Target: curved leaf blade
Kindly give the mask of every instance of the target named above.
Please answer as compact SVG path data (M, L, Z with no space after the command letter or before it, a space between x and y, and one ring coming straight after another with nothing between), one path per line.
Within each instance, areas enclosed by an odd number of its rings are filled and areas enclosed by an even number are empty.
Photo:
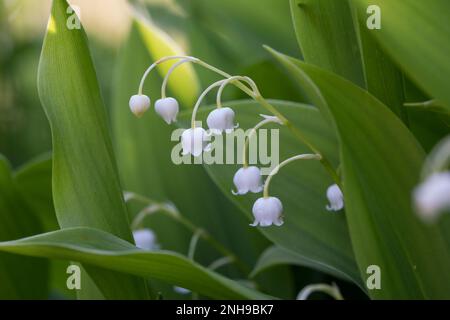
M450 92L448 88L450 69L450 44L448 40L450 36L450 25L448 21L448 13L450 9L450 2L443 0L425 1L352 0L362 11L370 5L378 5L381 10L381 21L382 25L380 30L372 30L371 33L402 69L408 75L423 89L434 98L442 100L446 105L450 105Z
M68 228L19 240L0 243L0 250L24 255L80 261L85 264L150 278L160 279L216 299L267 299L271 298L239 284L205 268L190 260L176 253L161 251L146 251L138 249L129 243L111 234L91 228L81 227L77 228Z
M298 41L305 61L336 73L363 87L365 86L360 52L354 27L350 8L347 0L290 0L292 17Z
M19 256L7 253L0 253L0 299L46 299L48 296L48 262L40 259ZM14 180L9 163L1 154L0 156L0 241L5 241L13 239L32 235L41 232L41 226L32 208L26 203L18 190L16 182Z
M251 275L253 277L273 267L281 265L293 265L311 268L312 269L316 269L334 276L340 278L351 281L353 280L338 270L331 268L326 265L321 265L317 263L311 263L311 261L299 255L294 252L275 245L265 250L255 265Z
M106 113L83 29L69 29L66 24L70 10L65 0L54 0L48 27L42 50L38 74L38 89L40 98L51 126L53 142L53 197L57 218L61 227L87 226L105 230L131 242L132 238L125 206L123 200L108 130ZM125 276L110 274L111 280L122 285L122 290L115 290L106 282L99 283L107 298L147 298L144 281Z
M305 81L314 83L317 89L309 95L321 95L325 103L318 105L325 113L331 115L340 138L347 220L357 261L363 278L367 276L366 271L369 265L378 265L382 271L382 290L369 290L370 297L387 299L428 298L444 299L450 296L449 282L450 276L447 271L450 266L450 257L447 245L438 226L426 226L420 221L411 208L411 192L417 183L424 158L424 152L412 135L403 124L386 106L366 92L347 81L328 72L273 51L274 55L300 83Z

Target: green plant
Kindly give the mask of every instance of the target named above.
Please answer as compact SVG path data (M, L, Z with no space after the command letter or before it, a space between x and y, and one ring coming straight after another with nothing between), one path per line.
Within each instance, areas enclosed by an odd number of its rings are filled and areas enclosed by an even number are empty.
M450 97L447 87L450 70L450 25L446 16L450 6L447 0L420 1L362 0L314 0L266 1L272 10L262 11L257 1L176 1L185 15L172 15L160 8L133 4L130 32L116 59L110 107L106 108L86 34L82 28L67 28L67 17L76 17L65 0L54 0L40 59L37 84L40 100L51 127L53 147L51 156L44 156L19 169L13 169L5 158L0 158L0 264L0 298L46 298L55 290L71 298L65 286L67 263L81 263L82 289L76 291L79 299L133 299L199 297L222 299L255 299L296 298L304 299L317 289L339 300L352 295L374 299L450 299L450 246L448 212L450 151L448 142L449 124ZM279 161L262 174L264 163L252 161L251 153L261 149L258 133L266 129L276 132L279 145L271 142L267 150L279 155ZM242 128L247 130L240 146L226 146L223 154L238 154L232 164L194 162L205 155L217 155L216 141L222 143ZM187 55L158 24L181 29L193 55ZM370 30L367 26L369 4L381 9L381 29ZM211 100L208 94L217 88L217 99ZM146 11L163 13L149 18ZM232 16L237 27L225 23ZM203 128L200 121L205 121L210 130ZM153 107L150 103L161 92ZM293 28L285 23L292 18Z

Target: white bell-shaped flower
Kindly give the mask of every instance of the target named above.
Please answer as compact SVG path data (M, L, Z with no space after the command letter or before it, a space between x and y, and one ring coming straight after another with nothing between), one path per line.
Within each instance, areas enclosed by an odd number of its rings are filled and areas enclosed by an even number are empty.
M273 224L277 226L283 225L283 215L282 217L283 207L281 201L275 197L264 197L258 199L254 204L252 209L255 220L251 226L258 226L265 227L270 226Z
M207 123L209 128L212 132L217 133L222 133L222 131L230 132L237 127L234 123L235 113L231 108L227 107L222 107L224 108L219 108L214 110L208 115L207 119Z
M146 250L155 250L159 248L159 247L156 240L156 236L154 232L152 230L148 229L139 229L141 230L137 230L133 231L133 235L136 246L137 247Z
M327 190L326 194L330 204L325 207L329 211L338 211L343 209L344 207L344 199L343 194L341 190L337 184L332 184Z
M231 191L235 195L243 195L249 192L258 193L263 190L263 183L260 168L253 166L248 167L244 167L239 169L234 176L233 181L236 188L237 192Z
M450 211L450 171L437 173L430 176L414 190L414 200L415 206L419 214L426 220L432 221L441 213L445 211Z
M195 157L201 155L204 150L207 151L209 146L208 141L208 134L201 126L196 128L191 128L184 131L181 137L182 148L183 150L182 154L184 155L191 154Z
M156 101L155 106L155 111L164 119L167 124L171 124L172 122L176 122L176 120L179 110L179 105L176 99L169 97L165 98L163 98Z
M145 95L134 95L130 98L129 105L130 109L133 113L135 115L138 117L142 117L145 112L149 109L151 102L149 97Z

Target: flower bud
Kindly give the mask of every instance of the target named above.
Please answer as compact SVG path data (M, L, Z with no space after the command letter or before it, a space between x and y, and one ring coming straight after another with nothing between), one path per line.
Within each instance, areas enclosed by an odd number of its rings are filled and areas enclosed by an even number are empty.
M145 95L133 95L130 99L129 104L130 110L138 117L142 117L145 112L149 109L151 102L149 97Z
M214 110L208 115L207 119L207 123L212 132L218 133L222 133L222 131L230 132L236 127L234 123L234 119L235 115L234 111L231 108L225 107L223 108L219 108Z
M413 196L416 209L422 218L426 220L432 221L441 213L445 211L450 211L450 171L446 172L436 173L430 176L414 190Z
M261 172L259 168L254 166L244 167L239 169L234 176L233 182L237 190L237 192L232 191L234 195L243 195L249 192L257 193L263 191L263 184L262 179Z
M273 224L277 226L283 225L283 218L282 214L283 208L281 201L275 197L264 197L258 199L254 204L252 209L255 220L251 226L255 226L259 225L263 227L271 226Z
M172 122L176 122L176 120L179 110L179 105L176 99L169 97L157 100L155 104L155 111L164 119L167 124L171 124Z
M344 201L343 194L338 185L336 184L332 184L327 190L327 197L330 203L330 204L325 207L329 211L338 211L344 208Z
M208 148L207 136L208 137L207 131L200 127L195 128L191 128L184 131L181 137L182 148L183 150L182 154L184 155L191 154L195 157L201 155L204 150Z
M148 229L141 229L139 230L133 231L133 235L135 243L136 243L136 247L146 250L154 250L158 249L159 245L158 247L156 240L156 236L152 230Z

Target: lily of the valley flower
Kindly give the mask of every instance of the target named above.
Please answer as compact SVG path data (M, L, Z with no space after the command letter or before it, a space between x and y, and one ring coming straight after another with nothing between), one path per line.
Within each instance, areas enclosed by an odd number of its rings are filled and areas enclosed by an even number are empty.
M207 123L212 132L221 134L224 131L228 133L232 131L232 130L238 126L234 124L235 113L231 108L227 107L222 107L224 108L219 108L214 110L208 115L207 119Z
M167 124L171 124L172 122L176 122L176 120L179 110L179 105L176 99L169 97L165 98L163 98L156 101L155 106L155 111L164 119Z
M253 166L248 167L244 167L239 169L234 176L233 182L238 192L231 191L235 195L243 195L249 192L256 193L260 193L263 189L263 183L260 168Z
M337 184L332 184L327 190L327 197L329 201L330 204L325 207L329 211L338 211L343 209L344 205L344 201L343 194L341 190Z
M429 221L433 221L441 213L445 211L450 211L450 171L437 173L430 176L414 190L414 201L416 209L422 218Z
M183 150L182 154L184 155L191 154L195 157L201 155L204 150L207 151L209 146L207 138L208 138L208 133L204 129L200 127L186 129L183 133L181 137L182 148Z
M157 245L155 233L152 230L148 229L139 229L141 230L137 230L133 231L133 235L135 243L136 243L136 247L146 250L154 250L158 249L159 246Z
M283 211L283 207L281 202L278 198L274 197L261 197L254 203L252 211L255 219L253 224L250 226L256 226L267 227L273 225L279 226L283 225L283 217L282 213Z
M142 117L145 112L149 109L151 102L149 97L145 95L139 94L138 95L134 95L130 98L129 105L131 111L138 117Z
M270 183L274 175L276 175L282 167L294 161L301 160L321 160L322 158L320 154L302 154L300 155L294 156L285 160L276 166L269 175L265 182L263 190L264 190L263 197L258 199L254 204L252 210L255 220L251 226L255 226L259 225L262 227L267 227L273 225L279 226L283 225L283 206L281 202L278 198L269 196L269 189Z

